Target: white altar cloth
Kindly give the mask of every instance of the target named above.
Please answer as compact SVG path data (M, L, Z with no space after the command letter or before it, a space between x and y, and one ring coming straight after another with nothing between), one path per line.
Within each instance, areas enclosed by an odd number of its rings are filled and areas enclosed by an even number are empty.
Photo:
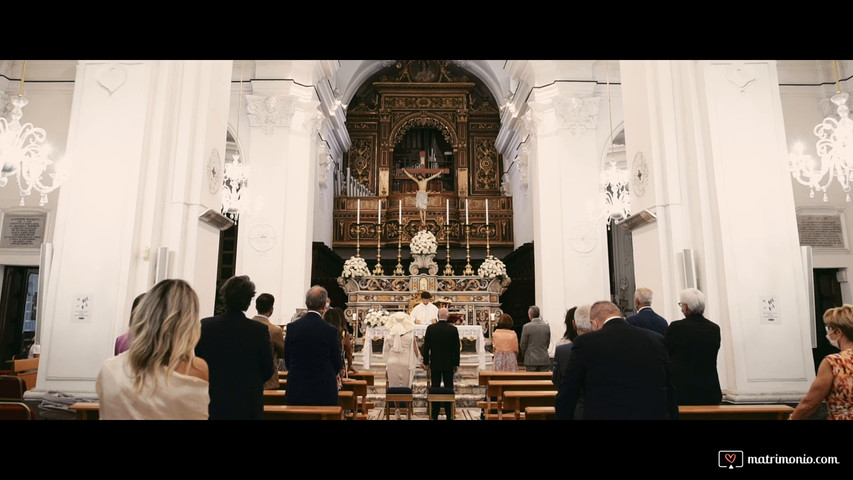
M478 370L485 370L485 344L483 331L481 326L477 325L455 325L459 333L460 339L474 340L478 358ZM364 345L362 350L364 369L370 369L371 354L373 350L372 345L374 338L380 339L384 339L386 334L386 330L384 326L368 327L363 337ZM416 324L414 327L414 335L419 339L423 339L426 329L429 325Z

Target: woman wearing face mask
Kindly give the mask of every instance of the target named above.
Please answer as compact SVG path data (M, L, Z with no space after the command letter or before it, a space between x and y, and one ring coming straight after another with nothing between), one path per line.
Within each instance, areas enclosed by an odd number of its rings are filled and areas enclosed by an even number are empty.
M826 336L832 345L840 349L839 353L827 355L820 363L816 377L809 390L789 418L793 420L809 419L822 402L826 402L828 414L827 420L853 420L853 339L853 305L844 305L826 311L823 317L827 332Z

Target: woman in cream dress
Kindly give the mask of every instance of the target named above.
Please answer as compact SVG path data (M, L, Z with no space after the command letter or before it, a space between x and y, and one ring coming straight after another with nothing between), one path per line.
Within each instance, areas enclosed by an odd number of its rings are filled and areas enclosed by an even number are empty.
M128 350L103 362L96 381L96 389L99 399L99 417L104 420L139 419L166 420L208 419L209 381L208 365L203 359L195 356L194 349L201 335L197 295L186 281L172 279L161 281L151 289L133 311L130 326L131 344Z
M409 315L403 312L395 312L386 322L386 334L384 339L383 354L386 366L387 387L400 387L411 388L413 381L415 370L420 363L420 355L414 333L414 324Z

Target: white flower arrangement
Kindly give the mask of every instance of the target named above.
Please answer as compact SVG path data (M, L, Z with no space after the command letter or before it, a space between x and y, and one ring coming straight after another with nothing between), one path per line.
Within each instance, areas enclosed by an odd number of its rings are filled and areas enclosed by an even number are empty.
M371 272L366 262L363 258L357 256L353 256L346 261L343 268L342 277L347 278L370 276Z
M478 275L483 278L503 278L508 277L505 265L502 261L491 255L489 255L480 266L478 270Z
M368 326L373 327L384 326L386 322L390 317L389 313L383 309L370 308L365 315L365 322Z
M413 237L410 246L411 254L433 254L437 252L438 245L437 240L433 233L432 233L427 230L421 230Z

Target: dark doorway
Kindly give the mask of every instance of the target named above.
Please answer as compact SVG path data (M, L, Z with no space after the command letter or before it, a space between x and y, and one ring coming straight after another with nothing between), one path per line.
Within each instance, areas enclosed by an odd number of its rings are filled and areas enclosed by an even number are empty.
M34 340L37 319L38 267L18 266L5 266L3 274L2 290L0 290L0 362L0 370L7 368L9 359L26 357L27 350Z
M220 297L219 292L222 285L230 278L235 275L236 267L237 240L238 230L237 223L229 228L220 232L220 238L218 262L217 269L216 296L214 308L214 315L218 315L225 312L225 305Z
M823 315L828 309L841 306L843 303L838 275L840 270L836 268L826 269L813 268L814 280L815 310L815 323L813 326L815 332L816 346L813 350L815 374L821 361L827 354L837 353L839 350L831 345L826 338L825 326L823 322Z

